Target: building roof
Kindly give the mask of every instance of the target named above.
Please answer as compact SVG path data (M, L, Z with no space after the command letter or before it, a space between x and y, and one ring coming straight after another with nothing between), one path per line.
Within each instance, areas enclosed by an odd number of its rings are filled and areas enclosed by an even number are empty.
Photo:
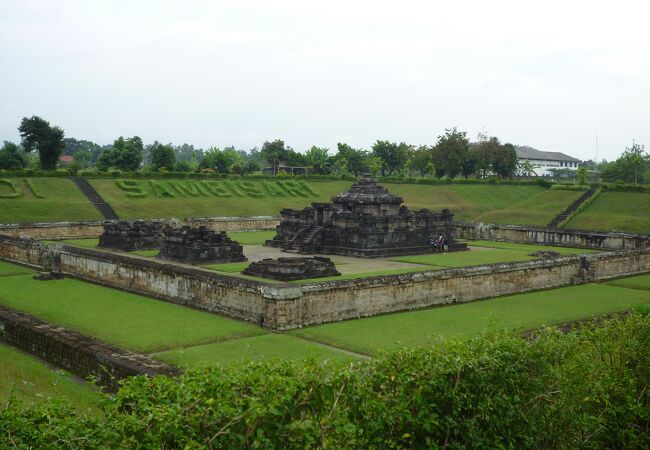
M517 157L521 159L549 160L556 161L561 161L580 162L580 160L560 152L550 152L538 150L528 146L516 146L515 149L516 149Z

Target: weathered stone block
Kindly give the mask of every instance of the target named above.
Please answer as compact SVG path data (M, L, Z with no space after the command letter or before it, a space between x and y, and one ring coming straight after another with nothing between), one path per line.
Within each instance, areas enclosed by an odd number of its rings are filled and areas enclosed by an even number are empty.
M334 264L329 258L321 257L306 258L304 257L283 257L275 259L264 259L260 261L251 263L242 273L248 275L274 279L282 281L289 281L312 278L328 277L341 275L336 269Z
M225 232L216 232L204 226L193 228L189 226L184 226L179 229L168 227L163 230L164 236L159 254L156 258L173 260L179 262L191 264L200 264L234 262L242 262L247 260L243 253L243 246L229 238Z

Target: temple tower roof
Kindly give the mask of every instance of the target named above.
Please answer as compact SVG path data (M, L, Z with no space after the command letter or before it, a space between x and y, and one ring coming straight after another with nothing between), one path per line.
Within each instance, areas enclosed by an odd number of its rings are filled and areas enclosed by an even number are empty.
M402 197L396 196L389 192L387 188L378 184L369 174L364 174L361 179L353 184L348 190L341 193L332 198L332 202L337 205L400 205L403 201Z

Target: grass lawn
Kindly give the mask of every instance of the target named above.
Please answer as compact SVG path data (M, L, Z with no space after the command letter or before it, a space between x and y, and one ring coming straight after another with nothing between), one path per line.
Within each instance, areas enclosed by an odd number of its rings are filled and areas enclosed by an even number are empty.
M311 358L324 361L347 362L358 361L356 357L344 352L322 346L316 343L297 338L286 334L268 334L252 337L170 351L153 355L157 359L184 368L206 365L229 364L235 362L278 359L291 360L303 360Z
M292 331L291 334L353 351L372 355L381 350L392 350L405 346L417 346L429 344L439 336L449 336L466 337L475 335L492 324L499 327L525 330L623 310L635 305L650 304L650 296L646 291L620 288L606 285L591 284L496 298L488 300L410 312L400 313L328 324Z
M243 245L263 245L265 241L273 238L276 234L275 230L265 230L261 231L253 231L245 232L247 231L237 232L227 232L228 236L232 239Z
M146 352L161 351L182 346L213 342L240 337L262 334L266 331L252 325L177 305L68 278L61 280L46 282L34 280L28 275L0 277L0 304L22 311L48 321L54 322L121 347L135 351Z
M646 234L650 232L650 193L618 192L603 192L589 205L582 211L577 214L564 226L568 228L608 231L615 230Z
M22 191L22 196L14 199L0 199L0 223L43 222L68 221L102 220L101 214L78 189L71 180L63 178L29 178L44 198L36 198L23 179L19 178L9 178Z
M93 390L88 386L74 381L69 374L63 371L54 371L39 360L12 347L0 344L0 404L0 408L4 408L10 397L26 404L33 404L46 399L64 400L75 406L80 412L93 409L100 394Z
M556 216L570 205L574 201L583 194L583 191L571 191L553 190L549 189L541 192L521 202L499 210L493 210L473 218L472 220L477 222L492 223L500 223L522 225L528 225L547 226Z
M549 250L554 251L563 255L568 254L597 253L603 251L596 249L588 249L553 246L547 246L536 244L527 244L504 242L500 241L478 240L474 241L468 240L462 240L470 246L512 250L518 250L525 251L529 253L540 250Z
M628 288L633 289L650 291L650 274L636 276L624 278L605 283L610 286L614 286Z
M0 277L17 275L34 274L35 271L15 264L7 263L9 262L0 261Z

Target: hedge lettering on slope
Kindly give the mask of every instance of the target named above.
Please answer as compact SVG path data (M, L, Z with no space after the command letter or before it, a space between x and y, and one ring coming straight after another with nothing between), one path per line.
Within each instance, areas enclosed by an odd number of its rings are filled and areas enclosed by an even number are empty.
M303 181L299 180L284 180L255 182L247 180L147 180L154 196L164 198L189 197L238 197L242 198L247 197L257 198L274 197L317 197L318 195L313 188ZM118 188L127 192L127 196L131 198L143 198L149 194L142 188L141 181L130 179L120 179L115 181Z
M13 199L21 197L23 194L16 184L8 179L0 179L0 188L3 186L7 186L10 190L10 192L6 192L0 189L0 195L0 199Z
M39 199L41 199L45 198L45 197L40 190L35 184L33 180L29 178L25 178L24 181L30 190L33 196Z
M122 179L120 180L116 180L117 187L127 192L127 197L134 198L142 198L147 197L147 192L143 190L141 186L134 180L126 180Z
M576 334L564 335L551 328L526 341L513 332L492 331L468 341L434 342L427 348L405 349L350 366L325 364L315 361L299 363L276 361L189 370L177 379L137 377L129 379L113 398L106 398L103 415L80 415L56 403L27 408L13 401L0 410L0 440L11 438L11 445L20 448L360 448L650 448L650 317L636 313L627 317L590 325Z

